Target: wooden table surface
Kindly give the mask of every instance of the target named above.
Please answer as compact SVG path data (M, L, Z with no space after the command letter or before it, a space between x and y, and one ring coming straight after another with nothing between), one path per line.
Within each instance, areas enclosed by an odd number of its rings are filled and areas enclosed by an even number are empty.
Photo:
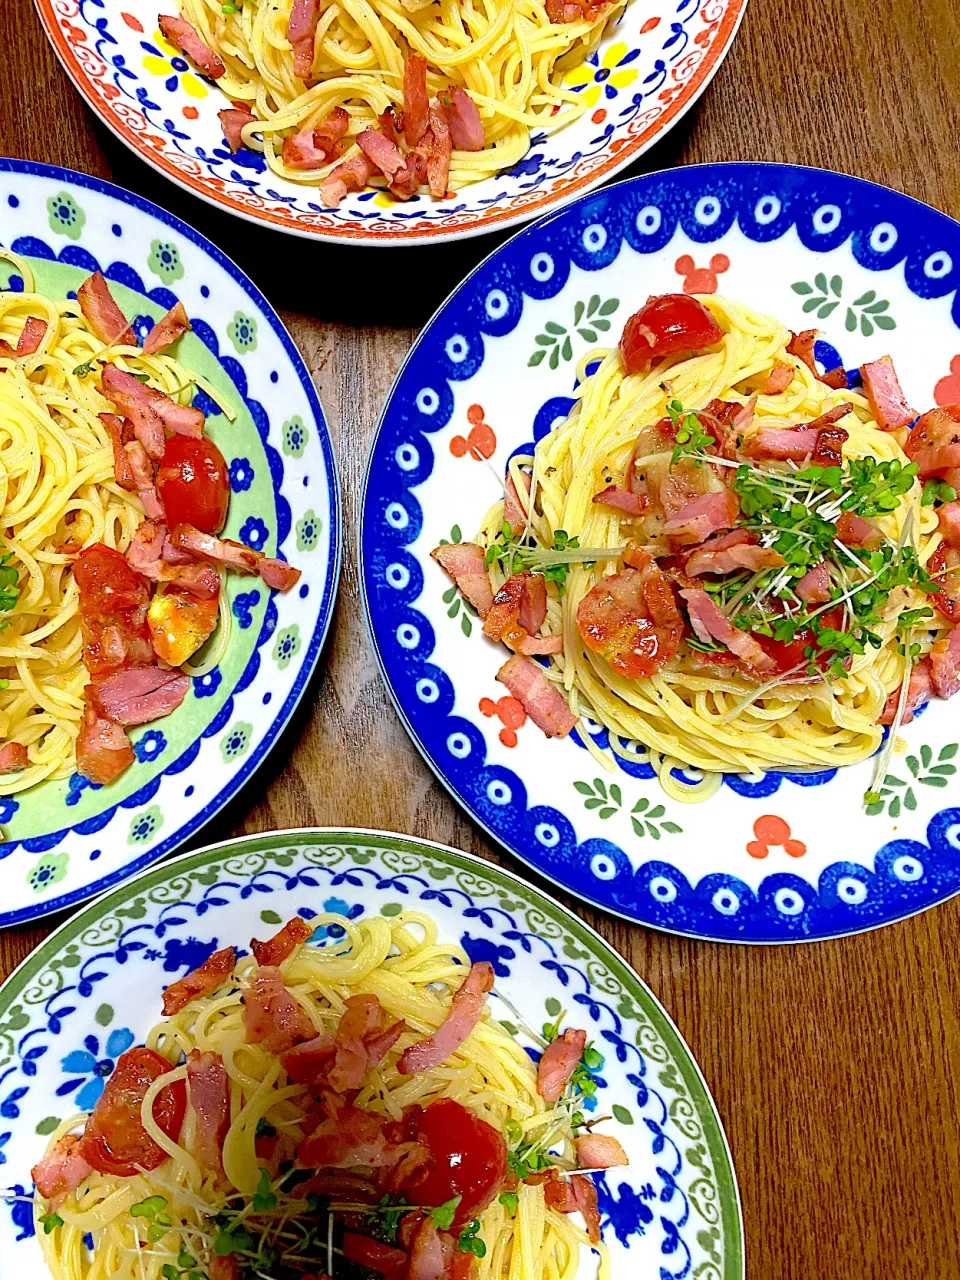
M842 941L776 948L751 948L693 942L634 927L577 905L577 910L629 960L667 1008L691 1047L713 1092L732 1147L743 1202L749 1275L767 1280L844 1280L960 1278L960 967L957 963L960 899L902 923ZM509 863L465 817L418 756L387 699L362 623L354 548L360 478L381 403L419 325L466 272L498 243L491 237L392 253L309 244L233 220L186 195L135 159L84 107L48 48L29 0L7 0L0 36L0 154L54 163L113 180L166 207L209 236L245 269L280 311L315 378L334 436L343 488L345 556L336 621L318 673L293 723L249 788L203 831L197 845L240 834L303 825L364 826L409 832ZM737 42L699 105L628 173L694 162L759 159L819 165L887 184L960 218L960 7L955 0L847 0L843 2L752 0ZM0 934L0 976L7 974L60 920L56 918Z

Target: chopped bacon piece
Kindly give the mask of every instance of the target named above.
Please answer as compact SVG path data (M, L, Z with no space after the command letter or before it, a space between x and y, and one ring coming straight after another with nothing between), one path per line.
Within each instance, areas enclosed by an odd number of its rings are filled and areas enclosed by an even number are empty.
M846 371L844 367L841 365L819 375L819 380L832 389L838 390L843 389L847 389L848 381Z
M205 1263L208 1280L239 1280L239 1263L236 1257L232 1255L225 1257L218 1257L212 1253ZM329 1280L329 1278L321 1276L316 1280Z
M288 959L293 953L295 949L312 936L314 929L299 916L295 916L265 943L252 938L250 946L258 965L265 966L278 966Z
M756 536L745 530L739 529L712 538L694 549L684 564L684 571L688 577L697 577L706 574L723 574L745 569L755 572L765 568L781 567L786 563L782 556L772 548L759 546Z
M724 332L707 308L695 297L685 294L668 294L649 298L642 308L627 320L619 345L627 374L646 373L653 362L668 356L699 352L721 341Z
M100 413L99 417L110 437L114 456L114 469L117 482L121 487L129 491L134 491L137 486L126 454L124 450L124 421L116 415L111 413Z
M945 503L938 508L937 513L940 532L944 542L951 546L960 547L960 501L955 500Z
M664 525L664 531L671 540L684 545L695 544L703 541L711 534L734 525L739 515L739 499L734 491L726 488L720 491L706 493L683 505Z
M88 699L98 713L120 725L129 726L147 723L171 714L182 702L190 688L190 678L178 671L163 670L158 667L132 667L95 681L88 689Z
M546 11L551 23L569 23L583 20L592 21L601 15L609 0L546 0Z
M448 115L450 133L453 147L459 150L474 152L482 150L485 140L483 127L479 111L474 101L466 90L460 87L450 86L444 97Z
M791 334L791 338L786 348L786 352L799 358L809 369L815 378L819 379L819 372L816 365L814 354L818 330L813 329Z
M482 617L486 617L493 603L493 594L484 563L484 551L474 543L444 544L434 549L431 554L454 581L463 595Z
M426 78L426 61L420 54L412 53L406 57L404 65L403 96L403 126L406 142L411 147L415 147L421 140L426 130L429 111L429 102Z
M392 179L405 165L404 157L396 146L381 133L373 129L366 129L357 136L357 143L367 156L388 179Z
M920 478L924 479L931 475L944 473L960 467L960 404L935 408L923 414L910 432L904 447L907 455L917 465ZM947 477L949 483L953 482Z
M427 181L427 157L421 144L416 150L408 152L404 158L404 167L396 172L389 184L390 191L397 199L406 200L412 199Z
M396 1148L389 1141L384 1131L382 1118L347 1104L339 1110L335 1117L325 1120L307 1137L300 1142L297 1155L300 1164L305 1167L328 1169L369 1167L374 1168L391 1166L396 1159Z
M617 671L631 679L646 678L664 667L676 652L682 635L683 625L669 579L660 571L651 556L629 545L623 556L629 567L619 573L602 577L579 604L576 617L578 630L586 646L594 652L601 654Z
M376 167L363 152L359 152L337 166L324 181L320 189L320 197L325 207L334 208L339 206L350 191L358 191L364 189L377 171Z
M80 1137L72 1134L65 1134L57 1140L53 1147L31 1170L37 1193L47 1201L52 1209L56 1209L66 1196L77 1189L94 1170L82 1156L79 1149Z
M48 326L46 321L37 317L28 317L18 339L15 355L19 358L25 357L36 353L46 334Z
M826 561L821 561L796 582L793 587L794 592L807 604L824 603L830 599L831 585L830 570Z
M947 635L935 641L929 655L931 670L931 681L934 694L940 699L948 699L960 690L960 626L954 626Z
M428 185L433 196L441 198L447 194L452 146L448 117L443 105L438 102L430 106L428 118L429 124L429 152L427 160Z
M285 137L282 152L283 163L292 169L305 170L321 168L333 160L340 142L348 131L350 120L349 113L342 107L334 107L318 126Z
M520 701L531 720L549 737L565 737L573 728L577 722L562 694L546 677L542 667L525 656L514 653L497 673L496 679L507 687L510 693Z
M295 1081L307 1083L312 1089L322 1085L341 1095L360 1088L370 1071L379 1064L407 1027L403 1020L392 1022L375 995L362 994L346 999L343 1014L333 1037L322 1035L297 1047L284 1056L283 1063L289 1077Z
M749 634L734 627L716 603L705 591L698 589L684 589L680 594L687 604L691 625L698 638L706 644L716 640L734 653L745 663L759 672L767 674L776 670L777 664Z
M776 428L762 427L744 443L744 452L750 457L782 460L803 461L812 455L817 446L819 432L812 428Z
M906 724L913 721L915 712L929 701L932 683L931 657L924 657L912 667L903 717L901 723ZM892 725L895 719L900 693L899 686L887 699L879 720L880 725Z
M287 37L294 51L294 74L304 80L310 78L315 54L315 36L320 14L320 0L294 0L290 12L287 29Z
M603 1169L629 1165L629 1160L620 1142L614 1137L591 1133L576 1138L574 1142L578 1165L585 1169Z
M199 966L167 987L163 994L163 1017L170 1017L179 1012L196 998L210 995L227 983L231 976L236 962L236 951L232 945L214 952Z
M220 574L210 565L202 564L171 564L164 560L159 569L157 581L167 584L176 592L186 592L202 601L218 600L221 584ZM215 629L218 614L215 610L210 620L211 624L207 636Z
M788 389L794 380L795 374L794 367L776 359L767 377L761 393L768 395L780 394Z
M77 771L89 781L103 785L110 783L133 763L135 756L130 740L120 725L99 715L92 706L87 704L76 743Z
M544 1051L538 1064L537 1081L538 1092L548 1102L557 1102L562 1096L586 1046L587 1032L582 1030L568 1028L550 1043Z
M489 962L481 961L472 964L467 976L452 998L451 1008L435 1033L405 1050L398 1060L397 1069L400 1074L407 1075L429 1070L444 1063L465 1041L480 1019L489 993L493 986L495 976L493 967Z
M587 1228L590 1241L595 1244L600 1242L600 1218L596 1187L589 1178L579 1175L561 1178L554 1169L550 1169L551 1176L544 1183L545 1200L547 1207L566 1214L579 1212L583 1215Z
M77 288L77 299L83 316L94 335L107 345L123 345L136 346L136 338L120 308L110 293L106 280L100 271L96 271Z
M158 460L162 457L165 445L164 425L156 403L156 397L167 399L161 393L153 390L132 375L108 363L102 370L101 385L103 393L118 411L119 415L130 422L137 438L151 458Z
M220 1150L229 1122L229 1102L228 1077L220 1055L212 1052L202 1052L194 1047L187 1057L187 1096L196 1118L191 1152L201 1167L215 1171L221 1168Z
M638 493L613 485L592 497L593 504L601 504L623 512L629 516L638 516L648 509L649 500L646 495Z
M519 537L523 532L527 524L526 508L521 500L511 472L508 470L505 481L505 493L503 519L509 525L514 536ZM526 472L520 472L525 488L525 495L528 506L531 481Z
M316 1030L310 1018L286 988L279 969L269 966L256 968L243 997L246 1042L260 1044L270 1052L280 1055L286 1053L298 1043L315 1038Z
M149 519L142 522L138 527L126 553L127 562L135 571L152 580L158 580L162 561L163 546L167 538L167 529L163 523Z
M216 565L222 563L238 572L246 574L256 574L259 553L244 545L229 539L220 539L211 534L203 533L187 524L179 524L171 531L170 539L174 547Z
M837 529L836 538L845 545L873 550L883 544L884 536L874 523L868 520L848 512L843 512L837 521Z
M841 466L843 461L842 452L842 447L849 437L848 433L843 427L829 426L818 430L816 446L811 457L811 465L820 467Z
M154 354L165 351L192 327L186 309L179 300L150 330L143 343L143 353Z
M232 153L237 154L245 145L242 132L247 125L255 122L257 118L249 109L232 107L219 110L218 115L224 136Z
M18 772L27 767L29 762L27 748L22 743L15 741L9 741L0 746L0 775Z
M262 581L271 589L282 592L289 591L299 580L302 575L300 570L293 567L285 561L269 557L261 556L257 564L257 570Z
M917 412L908 405L899 383L892 359L888 354L876 361L864 364L860 370L863 380L863 384L873 417L881 429L892 430L907 426L917 417Z
M431 1216L425 1216L419 1224L412 1241L406 1280L443 1280L448 1274L443 1241Z
M154 471L146 450L139 440L130 440L123 448L127 471L132 479L134 489L140 499L149 520L163 520L164 512L154 480Z
M195 28L183 18L161 15L158 20L161 31L167 42L177 48L193 61L206 76L216 80L226 74L226 67L218 54L203 42Z
M521 647L525 640L534 637L545 619L547 610L545 582L543 575L526 572L511 575L494 597L483 624L483 632L492 639L501 641L514 650L523 651Z

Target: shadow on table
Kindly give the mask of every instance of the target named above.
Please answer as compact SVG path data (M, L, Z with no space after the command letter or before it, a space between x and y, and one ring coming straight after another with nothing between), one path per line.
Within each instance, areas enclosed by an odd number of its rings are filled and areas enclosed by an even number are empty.
M116 182L165 208L208 237L249 275L276 308L311 315L325 322L357 326L420 327L460 281L492 251L522 228L480 236L464 236L449 242L425 246L378 248L307 240L243 220L200 201L149 168L103 128L98 126L102 146ZM613 181L671 167L679 163L696 115L692 112L665 138Z

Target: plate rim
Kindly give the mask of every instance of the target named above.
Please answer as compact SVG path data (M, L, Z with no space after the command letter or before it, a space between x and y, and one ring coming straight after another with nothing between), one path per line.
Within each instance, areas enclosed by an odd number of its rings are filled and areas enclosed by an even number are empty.
M42 966L50 951L56 952L62 936L74 936L97 921L106 911L136 895L137 887L152 876L172 878L189 863L199 865L228 858L232 850L256 852L288 839L318 844L341 840L368 839L382 848L410 846L428 851L440 861L464 866L492 878L502 877L530 898L541 901L563 918L565 927L584 932L603 963L619 980L639 985L663 1022L657 1029L668 1046L702 1118L712 1117L715 1128L703 1134L714 1165L721 1205L732 1190L733 1220L731 1227L731 1252L723 1280L745 1280L745 1236L742 1200L732 1151L718 1107L699 1063L666 1007L637 970L592 926L550 894L506 866L449 845L423 837L378 828L310 826L267 831L235 837L178 854L159 866L145 867L137 875L107 889L61 922L0 982L0 1014L16 993L10 990L16 981L20 990Z
M468 819L488 837L498 849L566 893L576 894L582 901L612 917L641 928L650 928L666 935L729 946L763 947L816 945L892 927L934 909L960 896L960 885L943 896L898 915L815 936L790 935L777 938L743 938L683 929L642 920L552 877L544 868L502 840L447 778L422 741L405 712L390 677L374 631L372 606L367 581L367 566L363 552L368 492L376 447L405 369L446 307L464 290L487 265L525 236L537 234L560 217L571 216L576 207L602 195L618 199L620 190L655 180L711 170L730 171L764 169L837 178L868 191L879 192L935 215L960 232L960 220L905 192L839 170L776 161L722 160L663 168L610 183L599 191L588 191L516 231L488 252L439 304L418 331L388 390L368 450L359 498L356 541L360 593L367 636L376 658L381 679L404 730L428 767Z
M664 138L699 101L732 49L750 0L729 0L736 7L727 36L705 68L692 78L693 88L688 97L681 94L662 115L659 128L646 140L642 133L635 142L614 153L607 148L608 160L570 191L535 204L511 215L507 201L503 212L472 225L449 230L424 231L407 236L393 234L371 235L356 230L331 231L291 225L275 214L254 212L216 197L205 184L165 164L154 149L141 143L139 134L123 129L102 107L100 100L90 89L88 79L74 73L67 46L52 16L53 0L34 0L34 7L48 41L64 73L88 107L119 141L153 170L215 208L253 224L271 227L279 232L312 241L378 247L420 246L487 234L539 220L578 200L615 176Z
M301 383L317 425L318 440L325 465L330 519L328 529L330 548L318 615L307 652L294 684L258 746L259 753L229 777L207 805L150 850L113 871L71 891L12 911L0 911L0 928L6 928L43 917L97 896L143 873L149 866L180 846L219 813L263 765L282 733L288 726L316 670L333 619L340 581L343 549L343 519L341 485L327 418L306 362L275 309L243 269L209 239L181 219L147 199L116 184L63 166L0 156L0 174L10 173L48 178L97 192L148 214L200 248L244 290L270 324Z

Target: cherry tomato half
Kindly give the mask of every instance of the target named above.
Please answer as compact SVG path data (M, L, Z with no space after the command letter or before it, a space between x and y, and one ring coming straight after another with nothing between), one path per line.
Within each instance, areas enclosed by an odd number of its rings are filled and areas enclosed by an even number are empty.
M492 1201L503 1185L507 1164L507 1146L501 1134L478 1116L452 1099L441 1099L427 1107L417 1121L418 1139L429 1149L434 1161L433 1169L411 1192L419 1203L432 1207L438 1206L458 1195L462 1197L453 1222L454 1230L469 1222Z
M668 294L650 298L626 323L620 343L621 353L627 373L645 372L655 360L674 354L697 352L722 340L723 331L711 314L696 298L685 294Z
M783 674L805 665L808 660L804 651L814 642L811 630L807 629L798 633L791 642L779 641L764 635L754 634L753 638L777 664L777 674ZM819 620L821 627L838 630L843 628L843 608L828 610ZM829 651L825 651L815 659L817 666L823 668L831 662L835 654Z
M167 442L156 480L156 485L169 527L173 528L182 523L190 524L204 533L219 534L226 521L230 490L227 465L221 452L213 442L205 437L195 439L181 435L173 435Z
M80 593L80 608L84 617L113 622L146 604L149 598L143 579L133 570L120 552L101 543L96 543L82 551L74 563L74 577Z
M145 1047L136 1047L122 1054L88 1120L80 1142L80 1152L91 1166L102 1173L122 1177L134 1176L138 1168L154 1170L168 1158L167 1153L147 1134L141 1122L141 1105L148 1089L153 1082L173 1069L167 1059ZM177 1081L160 1092L154 1103L154 1118L164 1134L175 1140L179 1135L186 1107L185 1082Z

